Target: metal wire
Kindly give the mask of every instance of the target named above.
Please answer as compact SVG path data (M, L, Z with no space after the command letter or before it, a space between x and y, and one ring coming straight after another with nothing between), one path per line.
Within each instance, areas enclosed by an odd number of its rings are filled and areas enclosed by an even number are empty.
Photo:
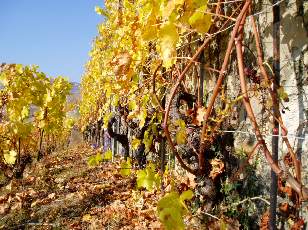
M296 139L303 140L307 139L306 137L302 136L297 136L294 134L289 134L285 136L284 135L280 135L266 134L262 134L263 137L282 137L280 138L287 137L291 137ZM244 134L253 135L255 136L255 133L251 132L244 131L230 130L217 130L224 133L240 133Z

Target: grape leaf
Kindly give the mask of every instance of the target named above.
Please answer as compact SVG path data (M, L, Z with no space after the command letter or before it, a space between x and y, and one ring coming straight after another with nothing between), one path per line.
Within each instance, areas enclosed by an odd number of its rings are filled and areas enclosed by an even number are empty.
M155 168L153 164L149 164L144 170L139 170L137 173L137 187L140 188L142 187L148 189L146 190L152 191L154 188L159 186L160 182L160 178L158 174L156 173L155 172Z
M182 201L189 200L193 198L194 194L191 190L186 190L188 191L184 191L180 196L180 200Z
M10 152L4 154L4 158L6 163L9 164L14 164L16 160L17 154L17 152L13 150L8 151Z
M123 161L120 166L121 167L120 172L120 173L123 177L128 176L131 174L131 167L132 167L131 163L131 159L129 158L128 157L127 161Z
M28 117L29 116L29 112L30 112L28 107L24 106L21 113L21 118L24 119Z
M23 74L23 70L24 72L23 67L21 64L17 64L16 67L16 69L19 74Z
M176 134L176 142L178 145L183 144L187 143L186 142L187 136L186 130L186 126L185 122L181 119L179 119L175 121L175 125L179 127Z
M164 67L168 68L172 66L175 62L176 60L172 58L176 57L176 45L179 39L179 37L178 32L176 26L172 23L167 23L161 27L159 33L160 51L163 62Z
M186 142L187 135L186 133L186 129L181 128L177 131L176 136L176 142L178 145L183 144L187 143Z
M277 91L278 93L279 98L283 100L285 102L289 102L289 97L287 93L285 92L284 87L279 87Z
M194 194L191 190L186 190L188 191L184 191L180 196L180 201L187 211L188 210L186 204L185 205L185 200L191 200L193 198Z
M147 23L144 27L142 35L143 40L146 41L150 41L156 38L158 33L157 26L155 25L156 23L156 15L152 12L147 21Z
M102 8L98 6L95 6L95 12L100 15L107 17L109 17L109 15L106 10L105 10Z
M194 14L190 17L188 21L189 23L197 32L202 34L207 33L212 23L211 20L211 15L205 13L207 6L205 5L196 10Z
M172 192L167 194L162 198L159 201L157 207L158 212L160 221L162 222L167 230L184 229L185 227L183 219L183 215L187 214L187 209L185 204L184 201L192 199L194 193L190 190L184 192L180 195L176 192Z
M184 128L182 129L186 128L185 120L184 122L182 119L179 119L175 121L175 125L181 127L179 128Z
M153 136L150 132L149 130L146 130L144 134L144 137L143 142L145 145L145 150L146 152L150 151L151 146L153 141Z
M145 121L147 116L147 112L146 109L141 109L143 110L140 110L137 116L137 117L139 120L139 128L141 128L145 125Z
M98 152L96 155L92 156L89 157L87 162L89 166L95 166L99 165L102 160L102 157L100 153Z
M132 147L132 150L137 150L138 146L141 144L141 140L136 138L134 138L131 143Z
M108 150L104 153L104 158L102 159L107 160L111 160L112 158L112 152L110 149Z
M185 228L184 222L180 212L175 208L173 207L169 208L167 207L160 211L159 214L159 220L163 223L165 228L168 230L184 230Z

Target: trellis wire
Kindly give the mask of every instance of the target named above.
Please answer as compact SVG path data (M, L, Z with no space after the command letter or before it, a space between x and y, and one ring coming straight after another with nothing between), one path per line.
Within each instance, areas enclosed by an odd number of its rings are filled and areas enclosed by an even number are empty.
M284 135L280 135L266 134L262 134L262 136L267 137L282 137L280 138L287 137L291 137L295 139L304 140L308 138L301 136L297 136L294 134L289 134L285 136ZM228 133L239 133L252 135L256 136L255 133L251 132L244 131L230 130L218 130L219 132Z

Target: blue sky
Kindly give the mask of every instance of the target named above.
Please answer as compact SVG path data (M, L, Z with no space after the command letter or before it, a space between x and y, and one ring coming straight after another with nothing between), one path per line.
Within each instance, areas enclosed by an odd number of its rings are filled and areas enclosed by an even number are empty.
M103 18L95 13L94 9L96 5L103 7L103 0L0 0L0 63L4 62L8 63L35 64L40 65L40 70L44 72L49 76L57 76L59 75L67 77L72 81L79 82L84 69L84 65L87 61L92 41L97 34L97 26L99 22L102 22Z

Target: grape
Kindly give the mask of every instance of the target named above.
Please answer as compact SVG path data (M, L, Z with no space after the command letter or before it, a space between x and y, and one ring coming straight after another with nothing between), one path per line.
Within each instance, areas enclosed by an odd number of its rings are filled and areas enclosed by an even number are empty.
M261 80L260 75L257 75L257 71L248 67L245 67L244 72L244 73L246 76L247 77L254 83L256 84L260 84L261 82Z

